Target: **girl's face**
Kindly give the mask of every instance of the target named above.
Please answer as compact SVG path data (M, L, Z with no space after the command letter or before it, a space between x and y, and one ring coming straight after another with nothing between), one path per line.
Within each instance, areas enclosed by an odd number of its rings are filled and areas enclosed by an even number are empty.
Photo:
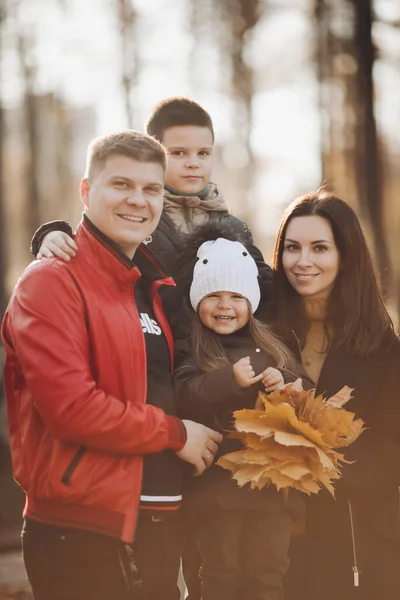
M199 306L199 317L204 326L214 331L219 334L230 334L244 327L250 319L250 313L247 299L241 295L236 293L222 291L207 295L201 302Z
M298 294L308 299L327 299L334 287L340 268L340 255L335 242L331 226L328 220L320 216L311 215L309 216L295 217L290 221L286 230L282 260L284 270L289 282Z

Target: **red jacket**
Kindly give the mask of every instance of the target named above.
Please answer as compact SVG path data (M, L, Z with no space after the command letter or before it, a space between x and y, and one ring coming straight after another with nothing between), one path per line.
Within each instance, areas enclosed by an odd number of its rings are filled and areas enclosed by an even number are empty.
M144 338L133 294L133 284L142 274L86 218L78 227L76 239L79 249L76 257L67 264L58 259L46 259L34 262L27 268L15 288L4 319L2 331L6 352L5 379L14 476L28 495L24 515L50 524L68 526L100 532L130 543L133 539L140 494L143 454L160 452L164 449L180 450L185 443L185 429L181 421L146 403L146 355ZM173 280L164 276L143 246L136 253L135 260L151 283L150 290L154 311L167 339L172 357L172 334L163 312L158 290L160 285L174 285Z

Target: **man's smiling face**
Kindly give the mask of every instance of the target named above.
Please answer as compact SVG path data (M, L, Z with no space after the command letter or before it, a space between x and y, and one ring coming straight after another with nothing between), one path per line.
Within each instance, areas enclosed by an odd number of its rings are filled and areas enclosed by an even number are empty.
M118 245L123 253L132 259L137 248L157 227L163 207L163 185L164 175L162 166L156 163L141 162L121 154L112 154L106 161L104 167L90 179L86 178L81 181L81 199L86 208L86 215L99 230Z

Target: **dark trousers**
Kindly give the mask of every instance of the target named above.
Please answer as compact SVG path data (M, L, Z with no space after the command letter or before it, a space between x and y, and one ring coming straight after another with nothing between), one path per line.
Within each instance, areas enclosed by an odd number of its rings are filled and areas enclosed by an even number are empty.
M148 514L143 511L139 520L135 536L135 541L132 547L135 561L142 584L133 596L134 600L180 600L180 593L178 582L182 545L182 533L181 516L179 511L172 511L165 516Z
M24 562L35 600L111 600L127 600L132 598L129 580L129 563L128 550L125 545L114 539L84 531L49 527L42 527L36 531L24 531L22 539Z
M183 550L182 551L182 570L184 579L188 594L186 600L201 600L201 582L199 574L201 563L201 559L195 538L193 528L185 525Z
M155 518L146 514L139 517L134 543L131 547L111 538L84 531L40 525L36 528L31 522L24 532L22 540L24 561L35 600L160 600L179 600L180 594L177 583L180 563L181 545L181 526L179 513Z
M196 523L195 534L201 557L202 563L200 571L202 583L202 600L279 600L283 598L282 579L289 565L288 550L292 525L291 515L283 511L271 514L259 511L216 510L202 515Z

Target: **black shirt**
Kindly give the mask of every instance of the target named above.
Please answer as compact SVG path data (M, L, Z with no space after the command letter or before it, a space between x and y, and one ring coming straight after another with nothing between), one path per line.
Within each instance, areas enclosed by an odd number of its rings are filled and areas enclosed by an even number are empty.
M148 288L143 278L136 283L134 292L135 301L141 322L145 340L147 360L147 403L161 408L166 414L175 416L174 395L171 380L171 361L167 342L161 328L156 319L148 295ZM184 464L182 460L177 457L175 452L167 450L154 454L148 454L144 456L141 500L140 505L142 509L170 509L179 507L182 497L182 481Z

